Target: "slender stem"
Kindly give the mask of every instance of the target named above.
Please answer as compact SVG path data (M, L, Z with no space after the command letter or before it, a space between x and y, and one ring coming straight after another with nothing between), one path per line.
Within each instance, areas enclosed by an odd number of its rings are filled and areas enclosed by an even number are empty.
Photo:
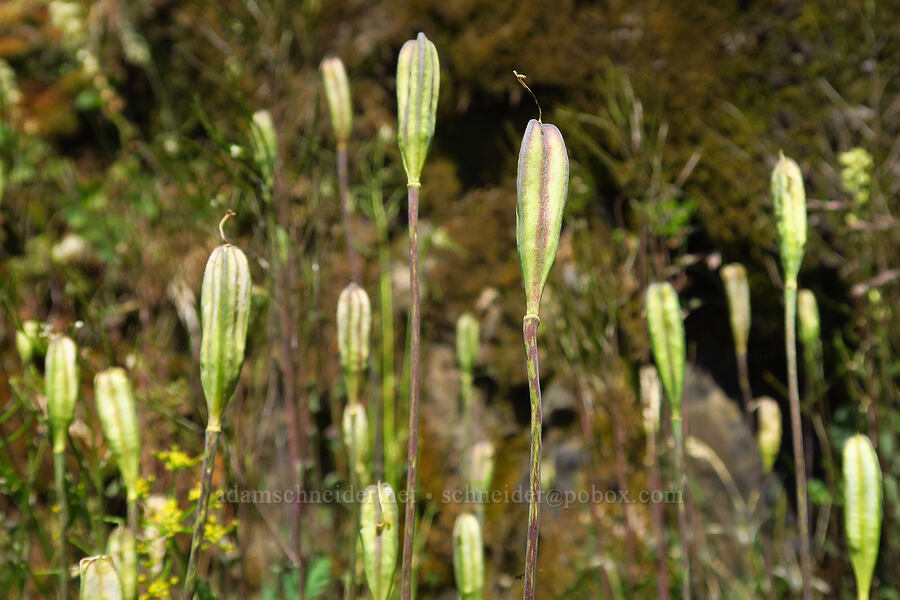
M675 463L680 499L678 506L678 522L681 550L682 582L682 600L691 600L691 582L689 548L689 533L686 508L686 496L687 492L686 477L684 467L684 421L680 414L673 415L671 419L675 449Z
M410 307L410 372L409 395L409 415L406 502L402 564L402 600L412 600L412 565L415 523L416 484L418 455L418 440L420 365L420 324L419 301L418 244L418 211L419 185L408 185L409 241Z
M337 168L339 184L340 201L346 242L348 260L350 265L353 281L358 284L361 282L359 260L355 249L352 243L352 237L350 213L347 156L346 141L339 141L337 147Z
M352 445L348 448L349 460L349 476L350 488L352 492L351 509L353 516L349 521L350 527L348 538L348 570L346 576L345 589L344 600L350 600L356 597L355 581L356 575L357 541L357 534L359 527L360 512L355 501L359 488L359 481L355 466L356 464L356 457Z
M387 222L380 183L372 194L372 208L378 237L379 251L379 267L381 311L382 374L383 445L386 479L393 487L397 484L398 463L395 430L396 423L395 408L394 337L392 292L390 262L390 249L388 243Z
M806 469L804 456L797 365L796 332L796 318L797 288L796 281L787 281L784 290L785 314L785 337L789 391L789 398L797 496L797 511L799 526L801 570L803 591L802 596L803 600L812 600L811 583L811 562L806 481Z
M65 483L65 451L55 451L53 455L54 459L54 470L57 501L59 509L60 542L58 555L59 583L58 596L60 600L66 600L68 596L68 578L67 540L68 510Z
M526 350L526 364L529 388L531 409L530 487L529 492L529 506L524 583L524 600L535 600L535 586L539 530L541 449L542 415L539 364L537 345L537 332L540 320L537 315L529 314L523 318L523 334Z
M199 565L199 555L203 540L208 513L208 503L211 490L213 469L218 440L221 433L221 429L211 429L207 427L205 434L204 456L202 464L201 485L201 492L198 501L197 511L188 564L183 597L184 600L191 600L194 596Z
M128 538L128 543L132 546L128 551L133 557L137 557L137 528L138 516L137 491L129 489L127 496L127 514L128 526L131 534ZM135 562L134 569L127 576L127 581L124 573L122 574L123 594L125 600L134 600L136 596L137 573L136 572L137 565Z
M625 443L625 428L622 423L622 419L617 399L611 399L608 404L613 434L614 465L617 482L621 490L628 492L627 472L627 460L624 449ZM628 563L627 572L629 582L633 581L635 561L634 559L635 553L633 516L630 504L624 502L622 506L625 523L625 541L626 559Z
M470 473L469 469L470 465L469 455L470 457L471 429L471 405L473 385L473 375L471 370L467 368L461 371L460 391L461 403L461 424L462 428L461 453L463 457L463 474L468 485Z
M668 582L668 572L666 564L666 545L663 510L661 502L653 502L652 507L652 520L656 542L657 572L657 588L659 600L668 600L669 595ZM650 462L650 479L651 493L658 492L661 487L661 478L656 445L656 431L650 431L647 439L648 447L648 454Z
M749 378L749 371L746 351L742 352L738 352L736 356L737 360L739 384L742 396L745 420L752 430L752 424L753 422L751 410L753 398Z

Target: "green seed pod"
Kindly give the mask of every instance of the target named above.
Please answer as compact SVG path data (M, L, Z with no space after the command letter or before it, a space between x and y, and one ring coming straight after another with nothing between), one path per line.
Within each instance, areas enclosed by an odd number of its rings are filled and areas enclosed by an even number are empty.
M469 313L464 313L458 319L456 325L456 347L457 359L459 366L462 371L471 373L478 351L480 343L480 327L479 322L475 316Z
M807 352L814 354L819 342L820 334L820 318L816 299L813 293L807 289L803 289L798 291L797 304L797 312L799 328L799 336L802 343Z
M105 437L125 483L129 502L137 499L137 485L139 474L140 444L140 434L135 404L130 382L123 368L113 367L99 373L95 376L95 402Z
M477 518L469 513L463 513L457 517L453 531L453 558L455 581L462 600L479 600L483 597L484 579L484 551L480 524Z
M369 298L366 291L353 282L342 291L338 301L337 314L338 346L349 402L354 404L358 399L359 380L368 360L369 354L371 323L371 308Z
M50 425L53 441L53 453L65 452L67 430L74 416L74 410L79 388L78 381L77 348L75 344L68 336L55 336L48 347L45 368L45 387Z
M850 438L846 443L843 450L843 466L845 501L845 526L851 561L857 583L858 599L865 599L869 597L869 591L878 553L882 520L882 476L877 455L871 442L865 435L859 434Z
M782 414L778 403L770 397L761 397L756 400L756 406L758 413L758 419L757 440L761 456L763 473L767 474L771 471L780 449L782 436Z
M640 368L639 372L640 394L642 409L642 416L646 433L648 436L656 434L659 430L661 406L661 391L659 375L656 368L651 365L645 365Z
M352 127L352 121L353 117L349 84L343 62L337 57L327 57L320 63L320 70L322 75L326 98L335 135L339 144L344 144L349 139Z
M670 283L652 283L646 291L646 316L652 351L662 383L671 406L673 418L680 418L686 358L685 351L685 337L680 306L677 293Z
M37 348L40 326L38 322L31 320L22 321L22 328L16 332L15 341L16 347L22 363L24 365L30 364Z
M224 409L236 386L244 358L247 330L250 312L251 281L246 257L240 249L228 243L214 249L207 263L203 281L201 297L201 310L202 332L200 358L202 387L206 398L209 416L208 429L220 430Z
M365 467L369 452L368 435L368 422L365 409L358 403L351 403L345 408L342 419L342 429L344 442L352 461L354 471L358 477L362 478L365 474Z
M746 270L744 266L738 263L724 265L719 272L724 284L728 302L732 332L737 355L747 354L747 342L749 334L751 317L750 304L750 293Z
M774 202L777 234L786 287L796 287L796 281L803 258L807 237L806 197L802 174L799 167L795 161L781 154L772 174L771 181L771 190Z
M360 531L364 569L368 586L374 600L386 600L389 596L397 563L399 518L396 497L390 485L385 482L367 487L363 492L364 496L361 506Z
M468 484L475 497L476 501L481 502L486 501L486 496L490 489L495 463L495 451L493 445L488 441L482 441L474 444L469 451L469 464L467 472L468 478Z
M557 253L563 214L567 196L569 173L569 161L563 137L556 126L531 119L527 125L520 149L517 172L517 202L516 225L517 243L521 269L526 296L526 314L538 315L542 293Z
M122 600L122 589L119 577L112 557L105 555L83 558L79 563L81 582L79 600Z
M277 134L271 114L266 110L261 110L254 113L251 120L251 139L254 161L259 169L264 182L270 189L274 187L274 174L278 156L277 143Z
M398 127L398 142L409 185L418 185L424 164L435 129L436 111L439 92L440 70L438 55L434 45L421 31L415 40L408 40L399 51L397 73Z
M137 559L137 543L135 538L127 527L123 525L119 525L111 532L107 542L107 553L112 557L121 582L123 600L132 600L136 597L138 564Z

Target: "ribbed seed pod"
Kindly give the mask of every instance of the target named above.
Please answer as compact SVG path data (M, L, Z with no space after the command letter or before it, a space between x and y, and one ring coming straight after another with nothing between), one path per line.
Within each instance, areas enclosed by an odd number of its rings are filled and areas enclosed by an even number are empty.
M478 502L486 501L486 494L489 492L493 476L495 461L495 451L493 445L488 441L483 441L473 444L469 452L468 484Z
M338 346L349 402L354 404L358 399L358 393L360 376L365 368L369 355L371 324L371 308L369 298L366 291L353 282L342 291L338 301L337 314Z
M202 332L200 358L202 387L206 398L209 416L208 429L220 430L223 411L236 386L244 358L247 330L250 312L251 280L246 256L240 249L228 243L214 249L207 263L203 281L201 297L201 310Z
M15 342L17 350L23 365L27 365L31 363L34 353L36 349L40 326L38 322L31 320L27 320L22 323L22 328L16 331Z
M397 76L398 122L398 142L409 185L418 184L435 129L436 111L439 92L440 70L438 55L434 45L421 31L415 40L409 40L401 48L398 59Z
M53 453L65 452L67 430L73 418L75 405L78 395L78 379L77 348L75 342L68 337L59 335L55 337L49 344L45 366L45 390L47 401L49 420L53 441Z
M746 269L740 263L734 263L723 266L719 272L724 284L728 302L731 327L737 355L746 354L751 319L750 302L750 294Z
M361 478L365 476L365 465L369 455L368 430L368 422L365 409L358 403L347 404L342 419L342 429L344 442L353 463L352 466L357 476Z
M642 416L645 429L647 435L653 435L659 431L661 403L661 391L659 375L656 368L651 365L645 365L640 368L639 373L640 395L642 410Z
M274 174L278 156L277 143L277 134L271 114L266 110L259 110L252 115L251 122L251 140L253 148L254 161L259 169L265 183L270 189L274 187Z
M777 235L786 287L795 286L800 267L803 259L807 237L807 220L805 191L802 174L799 167L795 161L781 154L772 174L771 187L775 210Z
M112 557L121 582L123 600L132 600L136 597L138 564L137 559L137 543L135 538L127 527L120 524L111 532L107 542L107 553Z
M797 301L798 305L798 311L797 311L799 330L799 336L804 348L808 349L807 351L813 350L818 346L820 335L820 318L816 299L814 294L809 289L801 289L798 293Z
M477 355L480 343L480 327L479 322L475 316L470 313L464 313L458 319L456 325L456 347L457 361L462 372L471 372Z
M781 447L782 433L782 414L778 403L770 397L761 397L756 400L758 415L757 439L762 461L763 474L767 474L771 471Z
M79 600L122 600L122 589L119 577L112 557L105 555L100 555L82 559L79 563L81 580Z
M137 499L137 483L139 475L140 441L140 434L135 403L130 382L123 368L114 367L98 373L95 377L95 402L105 437L125 483L129 501Z
M871 442L865 435L859 434L850 438L846 443L843 450L843 466L845 501L845 526L851 561L856 579L858 596L860 600L868 598L873 573L877 559L880 539L882 519L882 475L877 455Z
M343 63L339 57L327 57L320 63L320 70L322 75L326 98L333 128L338 143L345 143L350 136L353 118L349 83Z
M483 597L484 579L484 551L480 524L477 518L469 513L463 513L457 517L453 531L453 561L456 584L462 600L479 600Z
M527 125L520 149L517 172L517 199L516 228L517 244L526 298L526 314L539 315L539 306L544 287L556 257L564 209L567 197L569 173L569 162L564 140L558 127L531 119Z
M663 386L671 405L673 418L680 418L686 357L685 352L685 338L680 306L677 293L672 285L667 282L649 284L646 294L646 316L652 351Z
M367 487L364 491L364 497L361 505L360 536L365 573L368 586L374 600L386 600L390 593L394 573L396 569L399 546L398 537L399 518L396 497L390 485L385 482Z

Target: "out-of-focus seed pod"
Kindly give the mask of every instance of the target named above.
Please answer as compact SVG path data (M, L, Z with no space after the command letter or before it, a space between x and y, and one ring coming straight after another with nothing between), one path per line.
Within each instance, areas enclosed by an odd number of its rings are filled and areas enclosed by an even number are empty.
M495 463L495 451L493 445L488 441L481 441L473 444L469 452L469 465L467 470L468 480L468 485L478 501L485 499L487 492L489 492L493 475Z
M802 343L807 352L814 352L818 345L820 337L820 321L819 312L815 296L809 289L801 289L798 293L797 301L798 305L798 312L799 336Z
M201 297L201 314L202 330L200 360L202 385L206 399L209 416L208 429L220 430L223 411L237 384L244 358L247 330L250 312L251 280L246 256L240 249L230 244L224 244L214 249L207 263L203 281Z
M252 115L251 122L251 139L253 150L253 157L265 183L270 190L274 187L274 174L278 156L277 143L277 134L271 114L266 110L259 110Z
M420 181L421 173L435 129L436 111L439 92L440 70L438 55L434 45L421 31L415 40L409 40L401 48L398 59L397 76L398 122L398 142L409 185L417 185Z
M851 561L856 579L858 596L860 600L868 598L873 573L877 559L880 539L882 519L882 475L877 455L871 442L865 435L857 434L847 441L843 450L843 458L845 526Z
M389 596L396 567L399 547L398 536L399 518L396 497L390 485L385 482L367 487L363 492L364 496L361 504L360 535L365 574L369 589L374 600L386 600Z
M804 254L807 237L807 224L806 197L802 174L799 167L795 161L781 154L772 174L771 181L771 190L774 202L777 234L786 287L796 287L797 278Z
M778 403L770 397L761 397L756 400L756 406L758 414L757 440L761 456L763 473L767 474L771 471L781 447L782 433L782 414Z
M122 589L119 576L112 557L105 555L100 555L82 559L79 563L81 580L79 600L122 600Z
M516 224L517 245L526 297L526 314L538 315L542 293L553 264L556 258L564 209L567 197L569 173L569 161L564 140L556 125L542 123L532 118L527 125L520 149L517 172L517 201Z
M320 70L322 75L326 98L335 135L339 144L344 143L349 139L352 127L352 110L350 88L343 62L337 57L327 57L320 63Z
M337 315L338 344L341 363L344 375L348 398L351 404L357 402L360 376L366 365L369 355L371 324L371 308L369 298L364 289L352 282L342 292L338 300Z
M680 418L686 358L685 351L685 338L681 310L677 293L672 285L667 282L649 284L646 294L646 316L653 355L656 363L659 375L671 406L673 418Z
M479 600L483 597L484 579L484 551L480 524L477 518L469 513L463 513L457 517L453 531L453 561L456 584L462 600Z
M166 545L166 537L156 525L147 525L143 532L143 539L147 548L149 571L152 579L158 578L162 573L165 567ZM147 498L145 503L148 513L153 516L153 520L158 521L166 509L167 503L166 497L156 494Z
M369 452L368 435L368 422L365 410L358 402L346 405L342 419L342 429L344 442L352 461L351 465L358 478L362 478L365 474L365 467Z
M457 359L460 369L464 372L471 372L477 355L480 343L480 327L479 322L475 316L470 313L464 313L458 319L456 325L456 347Z
M135 538L127 527L120 524L111 532L107 542L107 553L112 557L121 582L123 600L132 600L136 597L138 564L137 559L137 544Z
M724 284L728 302L731 327L737 355L746 354L751 319L750 302L750 293L746 269L740 263L734 263L723 266L719 272Z
M40 328L40 324L36 321L32 320L27 320L22 323L22 328L16 332L15 341L16 347L22 363L24 365L30 364L36 350Z
M137 497L137 485L139 474L140 444L140 434L135 403L130 383L124 368L114 367L98 373L95 377L95 402L105 437L124 480L129 501L134 501Z
M651 365L645 365L640 368L639 373L640 395L642 410L642 416L645 429L647 435L654 435L659 431L661 404L661 389L659 376L655 367Z
M78 394L78 381L77 348L73 340L66 336L56 336L51 342L48 348L45 369L45 387L50 425L53 441L53 453L65 452L67 430L73 418L75 405Z

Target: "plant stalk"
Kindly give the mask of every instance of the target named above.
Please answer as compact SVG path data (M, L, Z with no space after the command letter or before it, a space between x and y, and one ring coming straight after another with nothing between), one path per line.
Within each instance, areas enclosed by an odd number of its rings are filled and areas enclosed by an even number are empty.
M751 410L753 399L749 378L748 360L746 352L740 352L736 354L738 370L738 378L744 406L743 411L745 419L752 431L754 431L752 414Z
M361 282L359 261L358 256L352 242L351 219L349 201L348 168L347 150L345 141L339 141L337 145L337 168L339 184L340 201L344 228L348 259L350 266L353 282L359 285Z
M666 564L666 545L663 510L662 503L656 502L652 504L652 521L656 543L657 571L657 588L659 600L668 600L669 595L668 582L668 572ZM651 431L647 437L647 448L650 465L650 480L651 492L658 492L661 488L661 479L658 455L657 456L656 431Z
M208 503L211 490L213 469L218 440L222 430L206 428L205 434L204 455L202 464L201 487L201 492L198 502L196 519L193 533L183 596L183 600L192 600L195 592L197 575L199 566L199 555L203 540L208 513Z
M57 500L59 508L60 543L58 555L59 577L59 585L58 596L60 600L66 600L68 596L68 575L67 542L68 510L65 486L65 452L54 452L54 471Z
M542 412L538 353L537 346L537 332L540 321L538 315L530 314L523 318L523 334L526 351L526 362L531 408L531 436L529 506L524 583L524 600L534 600L538 550L541 479L540 473L541 465Z
M682 600L691 600L691 582L689 548L689 530L687 518L686 492L687 488L687 483L684 465L684 438L685 426L681 415L673 415L671 419L675 449L675 463L680 499L678 506L678 524L681 549L682 583Z
M396 409L394 359L394 336L392 291L387 223L380 182L372 197L372 208L377 232L379 249L379 288L381 309L382 367L383 446L386 480L391 486L396 486L398 479L398 466L395 429L396 423Z
M412 562L414 547L416 485L418 454L418 438L420 370L420 320L418 254L418 219L419 183L408 185L409 244L410 306L410 371L409 394L409 415L406 498L402 564L402 600L412 600Z

